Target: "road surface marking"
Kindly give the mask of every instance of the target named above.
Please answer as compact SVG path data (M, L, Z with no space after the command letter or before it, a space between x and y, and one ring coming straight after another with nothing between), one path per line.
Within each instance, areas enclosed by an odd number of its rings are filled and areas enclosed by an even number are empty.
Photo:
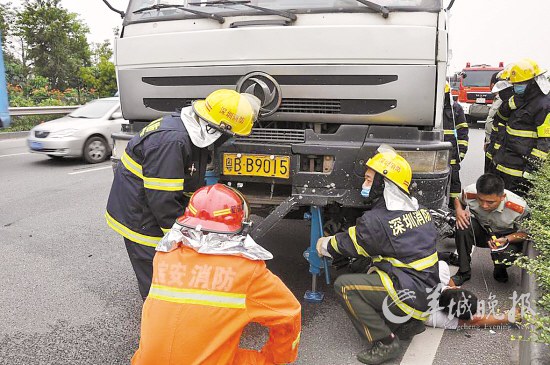
M9 157L21 155L25 155L30 154L29 152L25 152L26 153L7 154L9 155L0 155L0 158L5 157Z
M444 333L444 329L438 328L427 327L425 331L418 335L414 336L401 361L400 365L421 365L432 364L438 349L442 337Z
M107 169L112 169L112 166L105 166L97 168L89 169L78 171L67 173L70 175L72 175L84 173L96 171Z

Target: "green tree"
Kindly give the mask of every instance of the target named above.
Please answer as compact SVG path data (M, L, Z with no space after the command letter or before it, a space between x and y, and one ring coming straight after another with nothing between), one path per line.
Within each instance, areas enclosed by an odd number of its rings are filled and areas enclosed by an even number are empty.
M17 44L17 24L15 23L16 17L16 11L12 6L11 2L4 4L0 4L0 30L2 38L2 49L3 51L7 82L11 84L23 84L27 78L28 71L23 62L16 55L14 44L14 39Z
M79 68L90 65L90 50L85 36L89 31L88 27L77 18L77 14L69 12L60 5L60 0L25 0L22 11L18 13L17 18L19 33L24 40L27 47L27 57L33 69L33 73L47 78L50 82L52 87L58 89L64 89L68 87L79 87Z
M87 67L83 67L80 69L80 73L83 84L86 88L96 90L99 97L112 96L117 90L117 86L115 68L114 64L110 60L113 53L110 47L110 44L107 40L102 43L93 45L92 60L94 65Z

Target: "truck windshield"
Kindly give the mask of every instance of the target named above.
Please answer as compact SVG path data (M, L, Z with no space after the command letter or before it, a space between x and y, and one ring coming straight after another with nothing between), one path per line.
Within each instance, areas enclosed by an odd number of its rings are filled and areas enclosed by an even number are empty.
M222 17L228 16L255 15L263 13L257 9L245 6L242 3L273 10L286 11L297 14L314 12L321 13L326 12L375 11L354 0L255 0L245 1L239 0L231 1L209 0L130 0L125 19L125 25L136 22L182 19L198 16L180 9L181 6L189 9L218 15ZM376 0L376 4L387 7L391 11L439 11L441 7L441 0Z
M469 71L464 71L462 81L462 85L465 87L490 87L490 82L492 75L498 72L498 70L471 70Z

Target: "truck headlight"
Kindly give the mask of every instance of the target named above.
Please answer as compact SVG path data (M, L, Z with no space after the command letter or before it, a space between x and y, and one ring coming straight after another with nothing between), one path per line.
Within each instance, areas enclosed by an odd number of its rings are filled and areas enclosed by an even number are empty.
M395 151L405 158L412 168L413 173L444 173L448 169L449 159L449 150L429 151Z

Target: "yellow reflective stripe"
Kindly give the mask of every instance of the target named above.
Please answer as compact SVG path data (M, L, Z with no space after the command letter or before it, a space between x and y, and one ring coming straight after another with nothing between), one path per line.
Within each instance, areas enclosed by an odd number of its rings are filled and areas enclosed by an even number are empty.
M197 214L197 211L195 207L190 203L189 203L187 207L188 207L188 208L191 212L192 213L195 215Z
M213 216L219 216L226 215L231 213L231 209L225 209L221 210L213 211Z
M189 198L191 198L191 196L195 193L193 192L183 192L183 195Z
M453 198L457 198L459 197L461 193L450 193L450 197Z
M465 155L464 151L463 153L462 151L459 155L461 159L464 159Z
M292 343L292 350L294 350L296 348L300 341L301 333L302 332L299 332L296 338Z
M501 145L497 143L495 143L494 148L496 150L500 149Z
M145 188L153 190L172 191L183 191L184 179L171 179L161 178L143 177L144 185Z
M457 124L455 127L456 129L467 128L468 128L468 124L466 123L459 123L461 124Z
M353 226L348 229L349 238L350 237L358 254L362 256L368 257L369 256L367 252L357 243L356 232L356 226Z
M550 112L546 117L544 121L541 125L537 127L537 133L538 137L544 137L542 138L550 137Z
M121 157L121 161L126 168L128 170L140 178L143 179L142 168L142 166L133 160L125 151Z
M531 152L531 156L532 155L541 159L546 159L548 154L548 153L542 151L537 149L533 148Z
M469 142L464 140L458 140L458 143L459 145L468 146Z
M149 236L141 234L137 232L133 231L116 220L106 212L105 216L107 223L112 229L126 238L130 240L139 244L151 247L156 247L158 243L162 237Z
M508 117L504 117L500 112L501 111L497 110L496 114L502 119L505 121L508 121L509 118ZM499 127L500 126L503 124L499 123Z
M392 257L387 257L379 256L373 258L373 262L387 261L391 263L395 267L399 267L413 269L417 271L422 271L434 265L438 262L438 257L437 252L429 256L412 262L407 264L397 259ZM460 195L456 192L456 196Z
M491 154L488 152L487 151L485 155L488 159L492 160L493 157L492 154Z
M451 165L453 165L457 163L456 159L451 159L450 162Z
M170 228L163 228L161 227L162 232L165 233L166 233L172 229Z
M453 135L455 134L454 130L444 130L444 134L447 135Z
M493 124L492 128L491 126L492 131L497 132L498 130L498 128Z
M523 171L508 168L499 164L496 168L497 170L512 176L521 177L523 176Z
M395 291L393 283L387 274L383 271L376 267L375 266L375 270L380 277L383 284L391 298L398 307L405 313L412 316L414 319L425 321L430 313L425 313L417 310L411 307L407 304L400 300L398 296L396 291Z
M520 130L514 129L509 126L507 126L506 129L507 133L510 135L527 138L537 138L538 136L536 132L532 131L524 130Z
M514 96L513 96L511 97L510 97L509 101L509 105L511 109L517 109L517 107L515 103Z
M244 309L246 306L246 294L234 293L193 289L186 289L153 284L147 297L175 303L200 305L227 308L233 308Z
M338 244L335 236L332 236L330 240L330 243L333 249L339 254L341 254L341 253L338 248Z

